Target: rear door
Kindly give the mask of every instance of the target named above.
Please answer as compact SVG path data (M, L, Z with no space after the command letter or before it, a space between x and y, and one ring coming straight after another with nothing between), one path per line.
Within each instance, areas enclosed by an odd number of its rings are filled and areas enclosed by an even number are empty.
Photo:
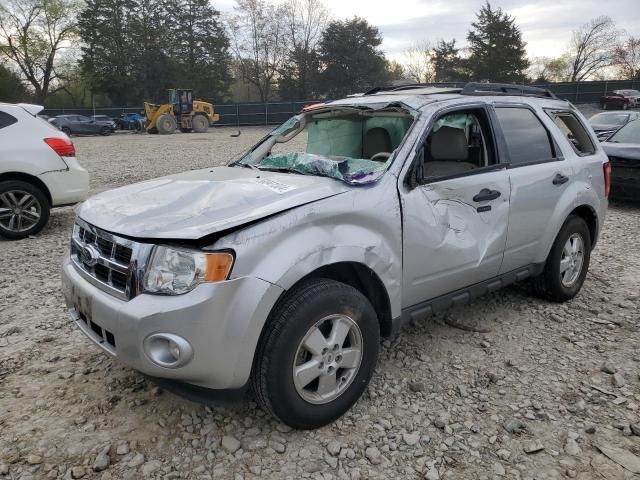
M500 141L501 157L507 162L511 189L508 232L504 257L500 273L505 273L535 263L540 251L544 235L548 228L557 228L549 222L561 196L572 180L573 173L570 165L563 156L547 126L542 121L539 113L526 104L496 104L494 110L500 130Z
M428 127L414 163L411 186L401 190L403 221L403 307L408 308L420 303L496 276L502 262L507 231L510 191L508 172L498 161L488 110L482 105L457 107L436 113L432 124ZM442 131L447 131L438 141L434 138Z

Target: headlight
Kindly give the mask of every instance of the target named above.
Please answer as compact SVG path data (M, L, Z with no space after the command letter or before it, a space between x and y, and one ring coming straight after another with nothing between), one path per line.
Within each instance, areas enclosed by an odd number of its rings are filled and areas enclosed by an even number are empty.
M143 279L143 289L148 293L171 295L177 295L186 293L192 290L201 283L222 281L227 279L233 264L233 254L225 252L216 252L208 253L196 251L182 250L157 245L154 249Z

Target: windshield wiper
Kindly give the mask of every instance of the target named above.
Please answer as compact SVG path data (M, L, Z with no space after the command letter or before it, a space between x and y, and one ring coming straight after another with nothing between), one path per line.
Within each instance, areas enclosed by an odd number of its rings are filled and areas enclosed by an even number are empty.
M239 165L245 168L250 168L256 170L260 170L258 167L252 164L246 163L241 162L243 161L239 161L234 163L230 166L234 166Z

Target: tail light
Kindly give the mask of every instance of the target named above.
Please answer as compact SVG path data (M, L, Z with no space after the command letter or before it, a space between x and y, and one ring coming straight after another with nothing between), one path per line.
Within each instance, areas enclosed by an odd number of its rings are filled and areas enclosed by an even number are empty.
M611 189L611 173L612 169L611 164L608 160L607 162L603 164L604 181L605 195L607 197L609 196Z
M67 156L75 156L76 154L75 147L72 141L66 138L54 137L56 138L45 138L44 142L48 144L56 153L62 157Z

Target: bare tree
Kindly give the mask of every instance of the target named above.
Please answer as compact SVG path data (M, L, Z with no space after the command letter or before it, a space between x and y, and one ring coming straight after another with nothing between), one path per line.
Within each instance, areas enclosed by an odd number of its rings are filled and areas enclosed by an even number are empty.
M615 49L614 58L613 62L620 78L631 80L640 80L640 37L629 37Z
M622 31L617 30L614 22L610 17L602 16L596 18L574 31L569 47L571 72L570 81L582 81L594 76L604 68L612 64L615 49Z
M427 41L423 41L415 44L406 49L403 55L401 62L404 70L404 74L408 79L417 83L429 83L435 81L435 66L433 60L434 51L432 45Z
M256 87L264 103L270 98L273 87L286 55L285 32L282 7L277 8L267 3L263 0L237 0L235 14L231 16L228 23L230 31L231 46L238 63L241 74L245 80Z
M34 91L37 103L43 103L47 97L63 87L58 84L61 78L59 57L61 53L71 47L70 43L76 35L76 17L78 6L75 0L4 0L0 5L0 53L16 65L21 74Z
M528 76L532 81L543 82L561 82L568 81L569 77L571 74L571 66L572 66L567 54L561 56L556 58L544 57L535 57L530 60L531 65L528 70Z

